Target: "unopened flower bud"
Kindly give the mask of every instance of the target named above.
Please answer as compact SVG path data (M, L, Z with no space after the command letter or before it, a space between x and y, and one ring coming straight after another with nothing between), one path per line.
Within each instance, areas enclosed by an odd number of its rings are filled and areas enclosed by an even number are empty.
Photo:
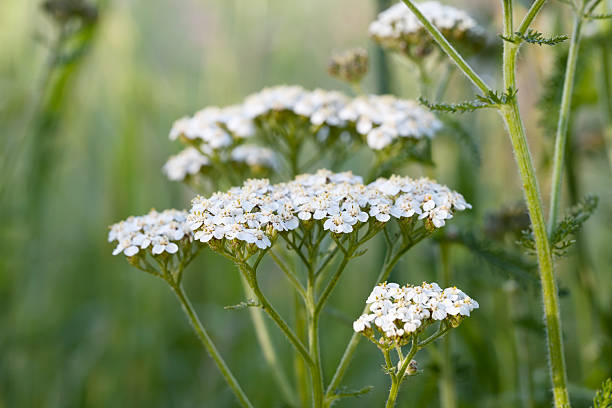
M418 364L416 360L411 360L411 361L408 366L405 374L411 376L416 374L418 370Z
M368 71L368 65L369 59L367 51L362 48L356 48L332 55L328 67L328 73L332 76L344 81L351 83L359 83Z

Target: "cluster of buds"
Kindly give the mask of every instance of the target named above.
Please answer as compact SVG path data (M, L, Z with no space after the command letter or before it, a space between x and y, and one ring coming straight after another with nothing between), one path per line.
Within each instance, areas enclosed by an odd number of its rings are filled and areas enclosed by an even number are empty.
M328 65L328 73L334 77L352 84L359 84L361 81L368 71L368 67L369 59L367 51L363 48L355 48L339 53L334 53L332 56Z
M366 301L370 312L360 316L353 324L353 329L357 332L361 333L383 349L408 344L412 337L421 333L434 322L441 322L449 327L457 327L463 318L470 315L471 311L479 307L478 303L456 287L450 287L443 290L437 283L424 283L419 286L412 286L408 285L400 287L397 283L385 283L375 286Z
M414 14L410 11L406 5L400 2L381 12L375 21L370 24L369 31L373 39L384 47L401 53L411 58L422 58L432 53L436 48L436 44ZM465 12L450 6L444 5L436 1L429 1L421 3L417 3L417 7L428 20L441 31L444 36L463 51L467 52L480 50L487 41L485 30L472 18Z

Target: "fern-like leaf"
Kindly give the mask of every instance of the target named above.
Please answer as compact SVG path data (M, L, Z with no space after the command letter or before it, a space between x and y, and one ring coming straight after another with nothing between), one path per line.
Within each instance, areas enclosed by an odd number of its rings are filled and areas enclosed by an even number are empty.
M551 235L551 245L557 255L565 255L568 248L572 246L575 241L572 237L581 229L584 223L588 220L595 210L598 204L598 197L594 196L587 196L577 204L571 208L569 213L556 225Z
M593 408L612 408L612 379L608 378L608 379L604 381L600 390L598 390L593 400Z
M550 244L554 254L559 257L566 255L569 248L575 243L575 239L573 238L582 227L584 223L588 220L595 210L598 204L598 198L595 196L587 196L576 205L570 209L569 213L556 225L552 232L550 239ZM529 253L535 253L536 247L532 229L523 230L521 238L516 242L525 249Z
M459 103L432 103L420 96L419 102L430 110L435 112L458 113L472 112L478 109L489 108L496 106L492 104L485 103L479 99L477 100L464 101Z
M491 91L484 95L477 95L475 100L464 101L459 103L433 103L422 97L419 98L419 102L430 110L438 112L457 113L473 112L478 109L489 108L495 108L509 103L515 98L517 91L516 89L508 88L505 92L495 91Z
M612 14L589 14L591 15L586 15L585 18L592 20L599 20L608 19L612 19Z
M533 29L529 29L526 34L522 34L516 31L515 36L525 42L542 46L543 45L555 46L565 41L569 38L567 35L557 35L550 37L545 37L544 34Z

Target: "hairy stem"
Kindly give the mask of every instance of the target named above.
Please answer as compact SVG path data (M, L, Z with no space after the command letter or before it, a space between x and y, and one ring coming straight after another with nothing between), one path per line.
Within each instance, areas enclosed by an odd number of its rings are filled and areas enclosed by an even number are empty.
M519 26L517 30L521 35L525 33L546 2L546 0L535 0L529 9L526 15Z
M560 408L570 407L569 397L567 389L566 369L564 357L558 294L553 265L552 254L544 220L538 185L533 164L527 143L526 136L516 100L513 100L509 106L504 106L501 111L509 133L523 186L535 241L539 270L547 333L547 339L550 373L552 381L555 407Z
M505 121L510 138L523 187L526 202L528 209L536 247L545 317L550 372L553 388L554 403L556 408L563 408L570 407L569 396L567 389L566 366L564 357L560 314L558 294L551 249L545 222L539 188L531 155L528 147L526 134L520 113L517 99L513 98L508 105L502 106L500 110ZM518 49L518 45L508 41L504 41L503 67L504 81L504 88L516 89L516 68ZM518 32L524 32L535 17L545 2L537 0L532 6L520 27ZM504 27L504 33L512 32L512 27ZM511 17L503 20L512 22Z
M235 378L227 365L216 348L212 340L205 329L202 325L196 313L180 285L169 284L180 302L185 313L201 342L212 358L226 381L243 407L252 408L253 406Z
M568 126L570 118L572 99L572 95L574 87L576 68L579 50L583 20L584 6L584 0L580 9L575 15L573 29L565 73L563 88L555 141L553 167L553 173L551 183L551 192L549 209L548 230L549 236L552 232L556 224L561 197L562 179L564 159L567 141Z

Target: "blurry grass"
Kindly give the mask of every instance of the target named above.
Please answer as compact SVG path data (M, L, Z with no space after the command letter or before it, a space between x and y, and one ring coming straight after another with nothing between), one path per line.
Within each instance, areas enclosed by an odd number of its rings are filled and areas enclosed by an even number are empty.
M173 296L162 283L129 267L122 259L112 257L106 239L107 225L132 214L170 207L184 208L193 194L184 187L166 180L159 169L168 155L179 148L166 139L172 120L210 104L230 104L268 84L297 83L308 87L345 88L324 74L330 50L369 43L366 28L375 8L374 2L329 1L291 2L278 0L217 2L202 0L109 2L102 11L92 47L58 89L63 97L53 105L54 126L37 126L40 116L30 118L48 51L35 34L51 35L53 28L34 1L9 0L0 3L0 139L2 166L13 162L1 190L0 223L0 407L233 406L233 398L186 323ZM481 308L453 334L457 389L462 407L517 407L516 364L503 285L506 277L463 248L453 247L455 283L479 300ZM243 300L235 269L208 251L189 268L185 285L205 323L257 406L280 407L270 383L260 381L268 376L246 312L225 310L221 307ZM481 229L485 214L520 199L520 190L508 144L494 114L476 114L463 120L481 143L482 163L479 168L451 137L437 141L434 147L435 168L411 167L412 175L430 174L463 193L475 205L470 214L458 214L452 225ZM573 300L582 296L572 282L574 261L560 261L560 284L570 292L562 298L569 367L587 366L569 373L576 390L576 407L587 406L585 395L611 373L611 329L594 320L591 333L576 333ZM612 306L609 242L612 214L609 170L603 154L592 153L581 160L577 178L582 191L601 195L600 209L586 227L584 246L593 261L597 301L605 312ZM541 316L537 285L522 286L517 295L531 318L519 323L528 340L537 406L548 406L548 388L543 331L536 323ZM331 302L339 314L354 318L368 292L380 260L381 242L372 243L370 253L346 272ZM377 350L364 342L349 370L345 385L355 388L374 384L375 391L357 400L346 400L337 406L376 406L388 390ZM425 373L403 388L400 406L437 406L437 363L434 352L418 356ZM436 253L428 242L410 252L392 275L393 280L416 283L434 277ZM352 328L336 316L326 316L322 329L326 378L330 377ZM28 152L36 132L53 140L43 159L55 158L40 173L40 185L29 184L28 173L37 167ZM263 275L265 289L291 320L290 303L281 274L271 266ZM395 91L401 95L415 97L414 76L393 58L389 59ZM462 79L454 78L448 99L471 92ZM275 342L288 367L291 356L289 346L274 330ZM550 148L548 139L531 138L535 153ZM366 89L376 89L376 79L369 77ZM17 155L9 157L8 145L17 146ZM575 343L587 337L589 344Z

